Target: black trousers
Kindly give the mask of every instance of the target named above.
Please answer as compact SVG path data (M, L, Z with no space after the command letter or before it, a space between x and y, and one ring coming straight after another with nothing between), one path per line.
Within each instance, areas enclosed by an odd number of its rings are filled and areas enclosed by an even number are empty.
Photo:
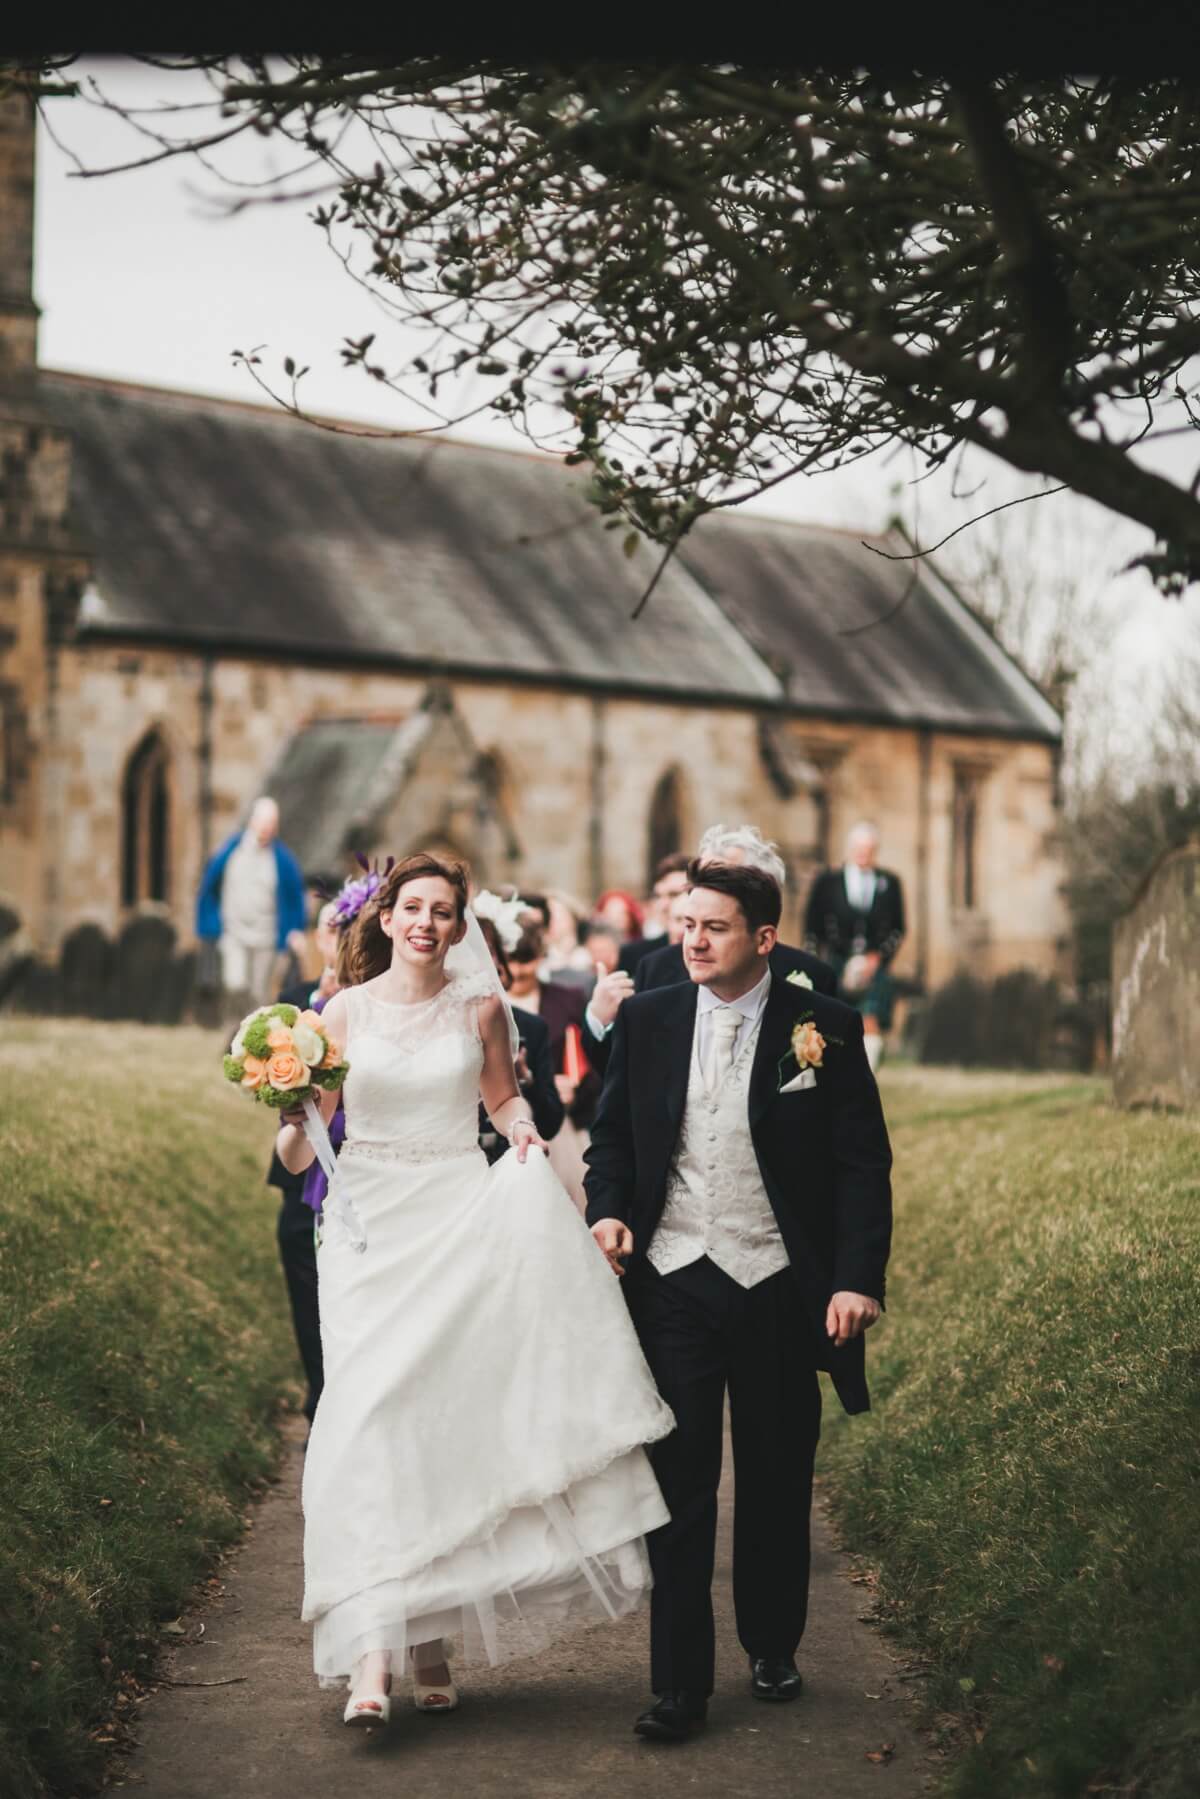
M821 1399L810 1334L790 1269L745 1290L706 1258L664 1277L642 1259L625 1276L627 1302L651 1371L678 1424L674 1433L649 1451L672 1520L647 1538L654 1583L651 1607L651 1686L657 1695L679 1690L711 1695L714 1679L713 1574L726 1390L729 1396L735 1479L733 1582L739 1640L749 1656L792 1656L803 1634L807 1611L813 1466L820 1429Z
M298 1196L285 1193L278 1218L277 1239L291 1307L295 1336L303 1365L308 1389L304 1411L311 1424L323 1385L323 1360L319 1318L317 1264L314 1237L314 1213Z

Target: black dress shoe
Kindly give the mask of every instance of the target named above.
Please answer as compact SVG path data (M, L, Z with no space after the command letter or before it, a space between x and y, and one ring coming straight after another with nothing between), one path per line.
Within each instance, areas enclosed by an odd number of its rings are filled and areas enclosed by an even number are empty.
M789 1657L761 1657L750 1660L752 1690L756 1698L768 1701L790 1701L798 1696L802 1688L802 1677L796 1668L794 1659Z
M705 1697L684 1691L677 1691L661 1696L654 1706L638 1717L633 1728L636 1733L650 1740L665 1741L684 1741L703 1725L706 1719L707 1703Z

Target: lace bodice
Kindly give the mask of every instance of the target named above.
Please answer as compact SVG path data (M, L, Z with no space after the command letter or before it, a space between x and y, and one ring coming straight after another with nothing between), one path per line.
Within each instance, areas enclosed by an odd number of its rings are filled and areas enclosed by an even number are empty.
M344 1088L346 1135L342 1158L375 1157L406 1162L425 1162L462 1154L477 1146L479 1085L484 1056L478 1028L478 1004L493 991L487 976L454 976L433 1000L413 1005L388 1003L363 986L344 989L348 1026L346 1053L350 1065Z

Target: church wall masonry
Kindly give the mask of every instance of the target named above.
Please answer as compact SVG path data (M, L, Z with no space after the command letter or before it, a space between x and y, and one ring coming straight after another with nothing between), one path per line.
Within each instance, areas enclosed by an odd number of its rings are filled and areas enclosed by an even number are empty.
M909 905L909 932L896 972L933 988L967 960L983 978L1015 966L1060 973L1066 926L1058 891L1052 747L795 718L782 723L797 755L818 771L824 791L781 794L764 763L758 740L760 717L751 709L713 708L456 679L448 689L476 750L493 758L519 849L511 878L591 896L602 885L641 890L647 874L650 810L658 784L674 770L680 838L687 847L709 822L753 819L782 844L793 873L784 930L797 935L806 887L826 848L836 855L848 827L863 815L879 821L884 833L883 861L901 874ZM2 898L19 912L42 955L53 956L65 935L87 921L114 935L130 916L122 901L122 780L130 758L151 731L166 744L169 773L169 890L158 910L189 943L195 890L205 855L237 826L289 736L315 718L403 718L421 704L430 684L424 676L219 657L93 640L64 645L57 658L58 741L38 733L35 780L62 800L36 817L24 783L22 804L7 814ZM956 905L953 889L955 783L966 766L977 785L973 905Z

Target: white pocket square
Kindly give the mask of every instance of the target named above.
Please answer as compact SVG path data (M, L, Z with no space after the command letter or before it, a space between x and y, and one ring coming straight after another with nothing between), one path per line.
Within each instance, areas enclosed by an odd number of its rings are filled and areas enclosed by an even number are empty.
M815 1069L810 1067L803 1070L778 1090L780 1094L785 1094L814 1087L817 1083Z

